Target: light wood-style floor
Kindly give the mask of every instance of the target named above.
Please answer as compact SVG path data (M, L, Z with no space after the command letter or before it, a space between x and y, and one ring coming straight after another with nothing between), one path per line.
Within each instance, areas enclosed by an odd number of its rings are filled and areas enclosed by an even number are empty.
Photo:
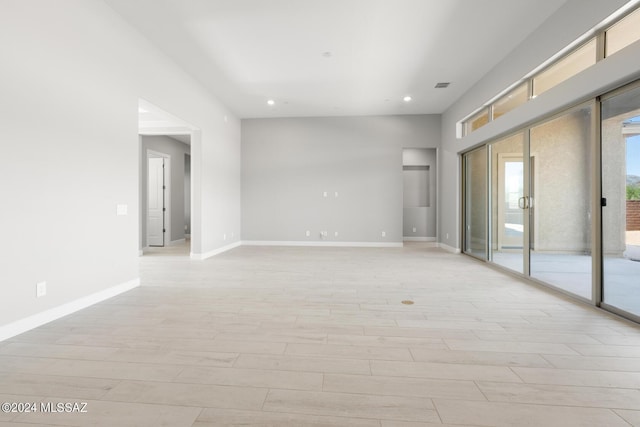
M607 427L640 425L640 329L635 325L496 271L470 258L415 244L398 249L241 247L203 262L174 254L141 257L141 287L90 308L0 343L0 402L87 402L87 413L0 413L0 425L137 426L206 426L229 425L308 426L590 426Z

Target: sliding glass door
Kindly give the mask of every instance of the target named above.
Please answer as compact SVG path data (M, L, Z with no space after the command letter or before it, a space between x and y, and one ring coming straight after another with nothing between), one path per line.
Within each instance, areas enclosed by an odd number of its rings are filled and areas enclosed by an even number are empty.
M640 81L585 104L525 128L510 136L489 142L485 146L463 155L464 252L592 302L614 312L640 320Z
M607 305L640 316L640 86L617 92L603 99L601 112L602 156L602 187L603 205L602 209L603 281L603 302Z
M533 231L530 235L530 276L591 301L592 287L591 225L592 182L591 154L592 146L592 105L581 108L575 109L530 129L530 151L532 161L535 165L531 180L534 184L531 192L530 217Z
M592 155L593 147L592 116L593 104L576 108L510 136L490 143L484 148L465 154L465 252L540 281L580 297L591 300L593 287L592 278L593 260L591 255L592 205Z
M465 221L464 228L464 252L479 258L486 259L487 255L487 150L485 146L464 155L463 160L465 197L464 202Z
M527 157L524 152L525 146L525 133L519 133L489 145L491 178L490 192L491 222L491 254L490 261L520 273L525 273L524 264L526 204L527 200L525 192L525 163L523 159Z

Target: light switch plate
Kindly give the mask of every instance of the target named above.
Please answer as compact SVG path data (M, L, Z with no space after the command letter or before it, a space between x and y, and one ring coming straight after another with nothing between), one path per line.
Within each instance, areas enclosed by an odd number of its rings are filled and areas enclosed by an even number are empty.
M117 207L117 215L119 216L123 216L128 214L128 205L124 204L118 204Z
M46 288L47 283L45 282L40 282L36 284L36 297L39 298L45 296L47 292L47 286Z

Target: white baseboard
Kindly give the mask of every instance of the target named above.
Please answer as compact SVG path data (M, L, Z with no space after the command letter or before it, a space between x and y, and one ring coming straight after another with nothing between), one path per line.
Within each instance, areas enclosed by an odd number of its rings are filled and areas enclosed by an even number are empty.
M455 248L448 245L440 242L439 244L438 242L438 247L441 248L446 251L455 254L460 254L461 252L459 248Z
M138 278L119 285L114 286L98 292L78 299L73 301L44 311L28 317L8 324L0 327L0 342L50 322L68 315L125 292L137 287L140 285L140 279Z
M409 241L409 242L413 241L418 242L434 242L436 241L436 237L419 237L407 236L403 236L403 241Z
M204 260L227 251L235 248L241 245L241 242L236 242L231 244L214 250L199 254L195 253L190 254L191 259L196 260Z
M183 239L180 239L172 241L169 242L168 246L172 246L184 244L186 242L185 238L181 238Z
M404 243L400 242L350 242L328 241L242 241L242 245L247 246L287 246L310 247L402 247Z

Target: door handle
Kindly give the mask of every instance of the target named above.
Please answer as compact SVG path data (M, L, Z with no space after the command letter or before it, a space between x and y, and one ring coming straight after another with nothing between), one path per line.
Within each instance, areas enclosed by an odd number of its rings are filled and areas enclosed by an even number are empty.
M532 203L533 199L528 196L523 196L518 199L518 207L521 209L529 209L532 205Z

